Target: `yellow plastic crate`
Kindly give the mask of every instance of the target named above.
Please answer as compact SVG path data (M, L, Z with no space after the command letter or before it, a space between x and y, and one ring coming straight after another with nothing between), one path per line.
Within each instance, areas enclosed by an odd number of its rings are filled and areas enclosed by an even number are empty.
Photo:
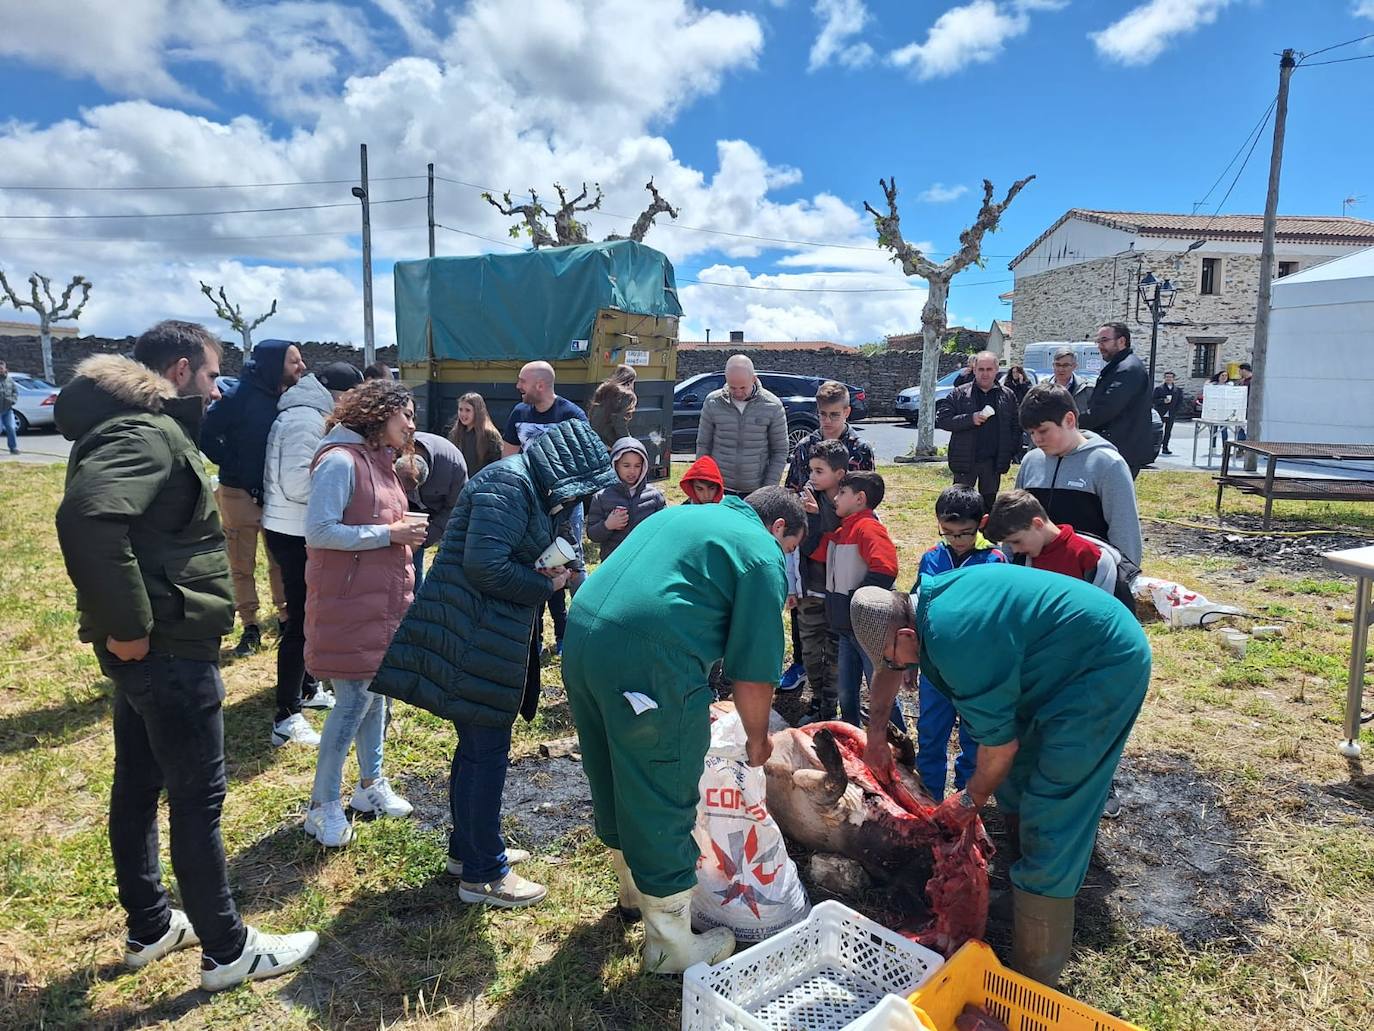
M908 997L922 1027L930 1031L954 1031L956 1019L967 1005L973 1004L1004 1023L1012 1031L1142 1031L1137 1026L1113 1017L1004 967L987 944L972 940L963 946L915 992Z

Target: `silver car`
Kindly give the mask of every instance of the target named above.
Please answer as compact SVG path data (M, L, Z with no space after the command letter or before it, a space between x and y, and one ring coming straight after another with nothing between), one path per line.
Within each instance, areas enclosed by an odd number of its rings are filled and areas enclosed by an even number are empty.
M25 373L10 371L9 377L17 386L18 398L14 409L18 431L22 433L31 429L51 427L54 423L54 408L60 389L38 377Z

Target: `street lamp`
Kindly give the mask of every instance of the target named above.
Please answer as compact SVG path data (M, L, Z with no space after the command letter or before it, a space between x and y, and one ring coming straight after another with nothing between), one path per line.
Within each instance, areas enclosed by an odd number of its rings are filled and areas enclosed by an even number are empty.
M1151 317L1151 333L1149 363L1149 381L1153 387L1155 380L1158 330L1163 314L1171 308L1176 296L1176 289L1169 279L1157 280L1150 271L1141 278L1138 287L1140 299L1148 307Z

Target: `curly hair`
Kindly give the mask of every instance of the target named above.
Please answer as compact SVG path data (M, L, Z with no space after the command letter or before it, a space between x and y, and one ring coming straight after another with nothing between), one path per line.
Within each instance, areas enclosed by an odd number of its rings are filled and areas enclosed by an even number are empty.
M360 434L371 446L380 446L385 424L393 414L413 401L409 390L399 382L386 380L368 380L340 396L327 422L327 429L342 425Z

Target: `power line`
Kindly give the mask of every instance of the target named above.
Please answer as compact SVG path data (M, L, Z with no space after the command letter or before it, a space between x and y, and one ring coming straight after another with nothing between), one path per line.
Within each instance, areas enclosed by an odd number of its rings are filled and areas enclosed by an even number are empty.
M1277 102L1277 96L1268 106L1256 126L1250 130L1238 149L1204 196L1197 202L1194 210L1204 205L1244 150L1254 136L1262 131L1263 127L1272 113Z
M74 186L34 185L0 185L0 190L58 192L142 192L272 188L323 185L336 185L357 184L357 178L350 179L304 180L259 183L194 185L186 184L171 184L140 186ZM397 181L425 179L424 174L386 177L371 177L370 182Z
M679 283L729 289L740 289L767 292L810 293L847 293L864 294L918 292L920 287L831 288L827 287L813 288L770 286L707 281L696 279L681 279ZM951 288L958 286L973 286L994 285L1013 282L1012 278L993 280L975 280L961 283L957 281L951 283Z
M0 220L93 220L139 218L169 218L213 216L233 214L264 213L274 213L309 210L332 209L355 206L353 201L335 203L258 208L226 209L211 211L167 212L112 214L107 213L93 214L27 215L0 214ZM428 199L424 194L415 196L371 201L373 205L405 202Z
M1323 53L1374 38L1374 32L1340 43L1330 45L1309 53L1304 53L1299 63L1300 65L1305 62L1308 58L1319 55ZM1320 62L1323 63L1333 63L1331 62Z
M509 240L502 240L485 236L471 231L460 229L436 222L436 227L453 233L475 238L488 242L509 247L522 251L527 249Z
M1335 59L1320 62L1304 63L1300 64L1299 67L1314 67L1365 60L1374 58L1374 54L1369 54L1360 56L1347 58Z
M0 235L2 241L45 243L92 242L112 242L132 244L146 243L199 242L213 243L222 241L234 242L296 238L353 236L358 235L359 229L315 232L268 234L245 236L205 236L147 237L122 236L86 237L36 237ZM383 227L373 227L371 232L422 230L428 227L425 223L405 226Z

